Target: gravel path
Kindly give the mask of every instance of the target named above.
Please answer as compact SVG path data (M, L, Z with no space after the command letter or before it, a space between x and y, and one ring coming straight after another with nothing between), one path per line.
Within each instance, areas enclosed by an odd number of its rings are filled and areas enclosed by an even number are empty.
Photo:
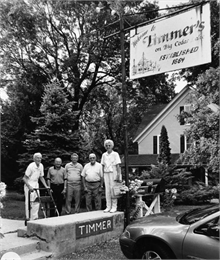
M118 260L123 259L127 259L123 254L121 251L119 243L118 238L114 238L106 242L99 244L94 245L90 247L88 247L76 253L72 253L67 255L64 257L59 258L59 260L68 260L75 259L86 260L101 259L105 260L110 259L116 259Z

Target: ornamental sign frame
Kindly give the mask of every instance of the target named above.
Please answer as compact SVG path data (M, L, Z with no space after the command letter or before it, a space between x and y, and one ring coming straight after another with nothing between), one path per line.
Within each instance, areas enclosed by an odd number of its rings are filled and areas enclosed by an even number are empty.
M181 69L211 62L211 44L210 9L210 3L201 4L200 5L174 16L167 18L163 18L145 26L141 26L130 31L130 79L135 79Z

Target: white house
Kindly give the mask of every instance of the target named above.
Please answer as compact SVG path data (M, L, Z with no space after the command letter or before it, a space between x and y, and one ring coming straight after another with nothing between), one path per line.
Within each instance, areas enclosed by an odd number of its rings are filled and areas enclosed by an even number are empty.
M156 165L159 152L159 140L161 129L163 125L166 127L171 150L171 164L176 165L179 158L182 153L190 146L190 142L183 133L189 127L188 123L182 120L178 120L177 116L184 110L186 112L190 110L191 106L187 101L191 91L195 91L187 86L181 90L169 104L160 104L148 110L143 118L141 123L138 129L133 141L137 143L138 149L138 154L134 154L128 155L128 167L133 170L137 170L140 174L142 169L151 168L152 164ZM205 182L205 170L202 168L195 172L195 178ZM190 170L190 165L182 165L178 164L178 167L186 167ZM124 161L122 158L122 163L124 166Z
M177 117L183 110L188 111L191 106L187 101L190 91L193 91L188 87L182 88L182 90L169 104L165 105L160 105L161 111L157 114L155 116L150 122L147 122L147 117L151 114L150 110L146 115L141 124L133 141L138 143L138 155L149 154L159 154L159 140L161 129L163 125L166 127L170 144L171 154L178 154L182 153L186 150L188 142L184 135L184 131L189 125L185 122L179 122ZM157 110L153 107L154 113Z

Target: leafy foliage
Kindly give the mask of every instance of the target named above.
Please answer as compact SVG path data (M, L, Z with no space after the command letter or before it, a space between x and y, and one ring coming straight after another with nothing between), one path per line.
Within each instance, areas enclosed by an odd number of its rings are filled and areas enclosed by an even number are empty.
M38 122L29 119L40 116L40 108L45 85L50 84L58 80L63 88L71 105L72 113L76 115L73 132L82 132L85 148L89 150L95 149L100 155L103 148L101 144L106 137L112 138L117 145L120 152L124 150L123 137L120 81L121 81L120 43L120 35L116 33L114 37L105 37L118 31L119 24L117 16L112 16L107 2L52 0L4 1L0 3L1 22L0 27L1 40L0 45L0 56L2 63L1 73L2 77L1 86L7 88L10 101L2 107L4 117L3 122L3 148L6 154L3 158L4 176L14 178L18 171L17 159L19 154L25 152L24 142L30 133L33 133ZM128 143L132 143L132 136L144 110L144 104L149 104L157 102L161 91L172 93L174 86L166 83L166 76L162 75L158 78L152 77L142 83L133 85L127 78L128 94L127 98L129 109L128 129L131 130ZM127 16L125 20L125 28L143 21L156 17L158 14L156 5L147 2L140 5L141 1L129 2L124 1L122 7L127 14L142 12L142 14ZM54 128L62 127L52 112L48 116L47 126ZM128 39L125 35L126 71L127 75L129 62L128 51ZM100 14L96 11L98 6L102 7ZM91 108L89 117L86 108ZM115 92L112 87L119 85ZM87 116L91 121L95 124L88 123ZM52 125L52 120L56 120L56 125ZM155 9L152 13L144 12ZM145 95L152 92L149 98ZM51 140L48 136L48 147ZM41 146L35 142L35 147ZM8 162L13 160L13 166ZM9 171L9 165L13 167ZM171 92L167 90L171 87ZM110 92L106 89L110 87ZM95 134L91 134L94 129ZM99 90L101 94L99 99ZM110 93L114 93L112 97Z
M40 151L43 155L43 159L42 161L46 169L52 165L55 158L60 156L63 160L63 163L67 163L70 159L71 153L75 152L79 153L80 160L84 159L83 156L83 149L79 149L80 137L77 133L73 131L75 122L76 122L77 114L72 112L72 102L68 100L67 95L63 88L59 82L53 82L55 83L48 84L45 88L42 104L40 108L41 116L39 117L32 117L32 121L33 121L37 124L37 128L31 133L27 135L24 144L25 149L26 147L26 152L20 155L19 161L20 169L19 167L20 173L24 173L28 161L32 161L32 156L36 151Z
M148 178L163 178L165 181L165 187L169 192L164 193L161 198L161 203L163 207L168 208L172 207L175 204L197 204L210 202L209 201L214 198L218 198L219 194L219 185L216 183L212 185L205 186L205 184L200 182L195 182L193 175L191 170L186 168L170 167L166 165L162 164L158 164L158 166L152 165L151 171L147 172L143 172L142 176L148 176ZM169 197L175 195L176 199L173 199L169 202ZM177 193L171 194L174 187L177 191Z
M191 189L183 190L179 195L177 201L178 203L185 204L192 204L190 205L197 204L201 204L208 203L211 199L216 198L218 199L219 197L219 186L204 186L204 184L202 183L198 183L196 184L189 188Z
M185 134L192 140L191 147L183 154L182 158L182 162L186 164L190 164L196 167L206 164L207 170L216 173L216 179L218 179L218 174L220 162L219 160L220 156L219 141L219 115L220 111L217 105L215 110L210 109L210 104L219 104L219 85L220 68L215 69L211 68L205 72L206 73L201 74L197 81L197 86L196 90L192 92L191 96L189 98L189 102L193 105L191 110L189 114L185 114L186 118L190 125Z
M30 133L35 127L35 123L30 120L30 115L34 116L39 115L39 111L41 99L41 96L43 92L42 84L45 82L45 78L40 74L35 71L31 71L28 75L26 73L22 74L20 79L14 81L13 83L9 81L7 84L7 92L9 99L1 102L1 144L2 154L2 179L7 183L11 183L16 176L18 171L18 167L17 163L18 155L24 151L22 143L24 139L24 133Z

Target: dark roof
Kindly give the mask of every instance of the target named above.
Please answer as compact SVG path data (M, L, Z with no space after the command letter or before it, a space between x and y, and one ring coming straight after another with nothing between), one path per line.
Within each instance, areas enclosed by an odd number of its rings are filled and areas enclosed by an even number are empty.
M128 165L129 167L133 167L148 166L155 165L159 164L157 162L158 154L144 154L140 155L128 155ZM180 154L171 154L171 164L176 164L176 162L179 158ZM125 157L121 158L122 164L120 165L124 166L124 158Z
M146 111L139 126L138 127L137 132L135 134L134 139L140 134L153 119L157 117L160 112L168 105L166 104L158 104L154 106L153 106Z

